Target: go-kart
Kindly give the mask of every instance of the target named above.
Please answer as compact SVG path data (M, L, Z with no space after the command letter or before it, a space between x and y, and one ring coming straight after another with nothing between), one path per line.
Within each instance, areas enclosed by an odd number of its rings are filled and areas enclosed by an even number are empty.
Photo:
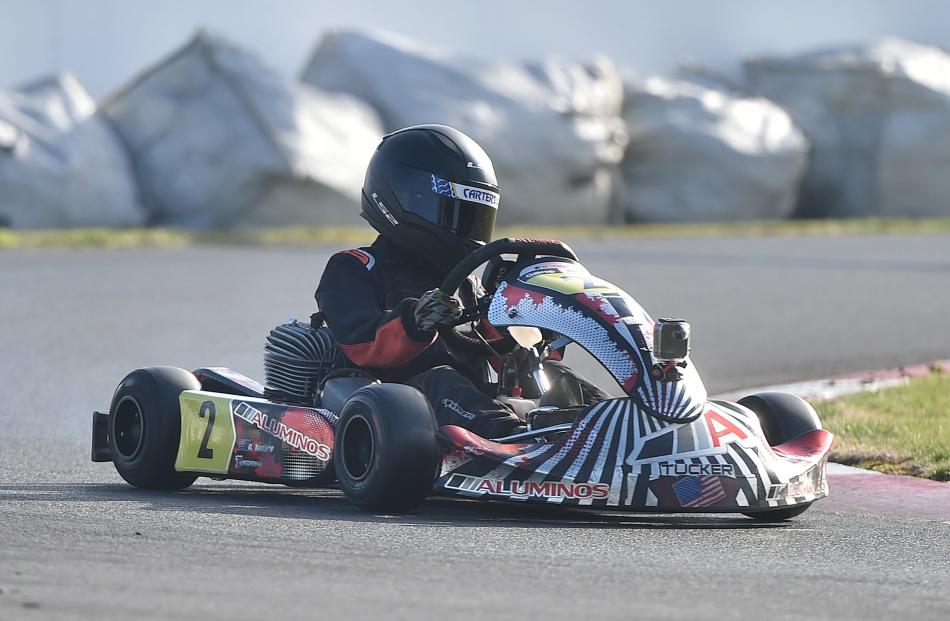
M826 465L832 441L811 405L795 396L778 393L753 394L735 403L711 400L689 356L689 324L682 320L653 320L633 298L615 286L590 274L562 242L505 238L492 242L462 260L446 277L440 289L451 294L482 264L487 293L469 301L447 338L475 322L486 322L515 342L503 358L496 384L498 396L519 402L527 431L504 437L484 438L458 426L437 426L432 406L421 392L404 384L386 383L348 365L318 316L309 324L293 321L273 329L265 347L265 385L226 368L208 367L191 372L166 366L134 370L119 383L108 412L93 413L92 461L112 461L125 481L142 488L181 489L203 476L313 487L337 485L351 502L373 512L396 513L412 510L433 494L500 501L647 512L729 512L775 522L796 516L827 494ZM554 385L545 376L546 359L571 342L583 347L607 369L626 396L579 404L569 387Z

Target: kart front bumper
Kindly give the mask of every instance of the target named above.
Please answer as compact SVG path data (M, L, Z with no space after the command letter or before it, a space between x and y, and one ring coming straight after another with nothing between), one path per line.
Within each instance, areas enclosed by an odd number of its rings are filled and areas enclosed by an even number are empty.
M739 417L732 410L722 410L716 417L731 416L736 426L733 436L724 436L718 446L713 443L702 453L678 450L687 447L683 428L706 425L702 421L665 427L624 444L632 435L621 420L602 421L590 420L587 426L601 424L585 433L585 425L579 422L562 440L552 443L503 444L486 440L459 427L445 427L440 431L444 448L441 474L436 483L436 493L471 498L643 512L717 512L758 513L809 504L828 495L826 466L833 438L831 433L818 429L779 446L768 446L756 420L739 429ZM664 432L673 436L663 440Z

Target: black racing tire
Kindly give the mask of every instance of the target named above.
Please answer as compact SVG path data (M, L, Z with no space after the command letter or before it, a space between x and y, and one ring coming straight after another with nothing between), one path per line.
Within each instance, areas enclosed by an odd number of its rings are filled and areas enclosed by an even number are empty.
M767 440L772 447L795 439L811 431L823 429L818 414L808 402L801 398L787 393L768 392L750 395L738 400L739 404L753 411L757 416ZM808 503L779 509L742 513L749 517L762 522L780 522L802 515L813 503Z
M807 503L785 508L767 511L749 512L745 512L742 514L761 522L774 523L791 519L800 515L810 508L812 503Z
M198 476L194 474L177 472L174 467L179 446L181 427L179 396L183 391L201 389L200 383L192 373L176 367L149 367L135 370L127 375L118 385L111 404L109 422L109 444L115 468L123 479L133 486L146 489L178 490L190 486Z
M409 386L397 384L373 384L355 392L343 407L336 429L334 464L339 486L349 501L365 510L375 513L398 514L407 512L419 506L432 492L440 464L440 452L436 436L437 424L431 405L422 393Z
M742 398L737 403L751 410L757 415L766 438L772 447L795 439L809 432L822 429L818 414L808 402L801 398L791 394L775 392L753 394Z

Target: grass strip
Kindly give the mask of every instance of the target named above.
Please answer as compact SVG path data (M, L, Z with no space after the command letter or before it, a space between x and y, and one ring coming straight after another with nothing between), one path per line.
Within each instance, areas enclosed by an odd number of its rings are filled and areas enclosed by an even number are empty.
M0 229L0 249L174 247L197 245L302 246L326 244L363 244L375 236L369 226L337 227L287 227L236 231L198 232L170 228L90 229L64 229L28 231ZM653 224L606 226L522 226L502 227L495 237L505 236L561 239L670 238L778 236L829 236L875 234L929 234L950 233L950 218L932 219L887 219L872 218L840 220L798 220L719 223Z
M950 373L935 372L929 375L911 379L905 384L872 392L867 392L815 404L825 427L837 436L831 457L832 461L887 473L909 475L950 482Z

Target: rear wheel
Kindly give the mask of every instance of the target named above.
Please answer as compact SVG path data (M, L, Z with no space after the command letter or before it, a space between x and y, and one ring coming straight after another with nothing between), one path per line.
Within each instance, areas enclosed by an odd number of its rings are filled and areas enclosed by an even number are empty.
M770 392L750 395L738 400L739 404L753 411L757 416L770 446L776 446L795 439L811 431L823 429L818 414L808 402L801 398L787 393ZM760 521L769 522L777 522L790 519L802 514L813 504L808 503L769 511L747 512L743 514Z
M198 475L176 472L174 467L180 440L180 413L179 396L183 391L200 389L200 382L189 372L175 367L152 367L134 370L120 382L112 401L109 420L109 441L113 462L121 477L133 486L149 489L182 489L192 484Z
M437 428L434 414L428 400L415 388L397 384L374 384L361 389L352 396L343 407L337 427L334 461L339 486L350 501L368 511L382 513L405 513L420 505L431 492L438 473L440 454L436 437Z

